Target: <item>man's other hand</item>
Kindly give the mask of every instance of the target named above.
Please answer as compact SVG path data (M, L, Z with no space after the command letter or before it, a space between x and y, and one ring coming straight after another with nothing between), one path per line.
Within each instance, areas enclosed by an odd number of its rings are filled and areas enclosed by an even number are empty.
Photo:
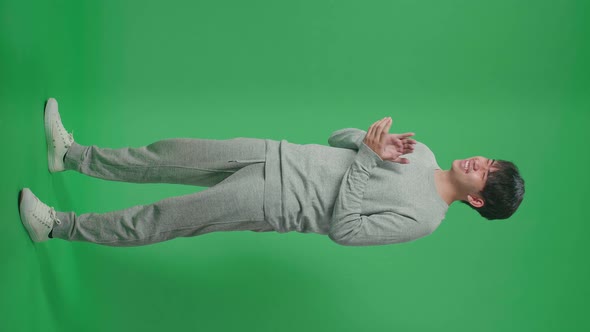
M415 135L413 133L395 134L389 134L389 130L393 121L390 117L386 117L372 124L369 128L363 142L377 154L383 160L404 164L408 164L410 162L407 158L403 158L400 156L413 152L416 141L410 138Z

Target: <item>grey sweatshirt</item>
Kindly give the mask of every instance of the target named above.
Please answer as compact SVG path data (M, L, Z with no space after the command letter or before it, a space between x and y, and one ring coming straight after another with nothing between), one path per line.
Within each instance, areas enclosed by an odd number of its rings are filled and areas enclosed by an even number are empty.
M334 241L343 245L382 245L410 241L431 234L445 217L448 206L438 194L434 180L434 170L440 169L432 152L423 143L417 143L414 152L405 156L411 163L405 165L383 160L363 142L366 132L358 129L346 128L333 133L328 140L329 146L314 144L295 144L285 141L267 140L264 209L266 219L280 232L296 231L305 233L310 232L328 235Z

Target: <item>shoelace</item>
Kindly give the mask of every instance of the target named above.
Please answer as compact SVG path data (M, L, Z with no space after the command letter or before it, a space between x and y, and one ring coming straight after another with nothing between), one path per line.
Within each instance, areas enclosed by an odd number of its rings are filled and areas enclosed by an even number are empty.
M49 211L50 217L52 221L59 225L61 224L61 220L58 219L57 214L54 208L52 207L51 206Z
M73 129L71 133L67 133L68 135L69 141L66 141L65 147L67 148L65 149L69 149L69 148L74 140L73 133Z
M39 206L33 214L36 219L42 224L46 226L46 227L50 229L53 227L53 223L57 224L61 224L61 220L58 219L55 209L52 207L45 207L49 209L49 216L45 215L39 210L44 208L43 206Z
M69 133L65 130L61 124L61 119L56 120L56 122L58 128L59 134L62 139L65 148L68 149L74 141L73 132ZM64 132L66 135L68 136L64 136ZM54 142L55 144L55 139Z

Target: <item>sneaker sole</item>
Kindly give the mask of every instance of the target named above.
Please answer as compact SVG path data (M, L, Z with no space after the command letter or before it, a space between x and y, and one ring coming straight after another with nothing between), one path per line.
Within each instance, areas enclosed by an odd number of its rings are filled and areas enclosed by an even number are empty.
M25 188L21 190L19 197L19 212L22 224L23 224L27 231L31 239L35 242L41 242L41 240L37 237L35 232L33 231L31 226L27 220L24 216L25 214L25 210L23 202L25 195L30 195L34 197L34 194L27 188Z
M47 150L48 156L48 164L49 172L52 173L58 172L55 163L55 152L53 148L52 139L53 135L50 118L50 114L53 110L53 105L57 106L57 102L51 97L46 103L44 114L44 123L46 139Z

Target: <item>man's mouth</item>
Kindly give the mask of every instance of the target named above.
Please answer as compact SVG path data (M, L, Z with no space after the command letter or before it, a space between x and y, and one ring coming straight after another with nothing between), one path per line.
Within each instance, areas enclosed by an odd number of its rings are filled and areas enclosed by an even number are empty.
M467 173L469 172L469 168L472 163L472 161L470 160L463 160L461 164L461 166L464 170L466 174Z

